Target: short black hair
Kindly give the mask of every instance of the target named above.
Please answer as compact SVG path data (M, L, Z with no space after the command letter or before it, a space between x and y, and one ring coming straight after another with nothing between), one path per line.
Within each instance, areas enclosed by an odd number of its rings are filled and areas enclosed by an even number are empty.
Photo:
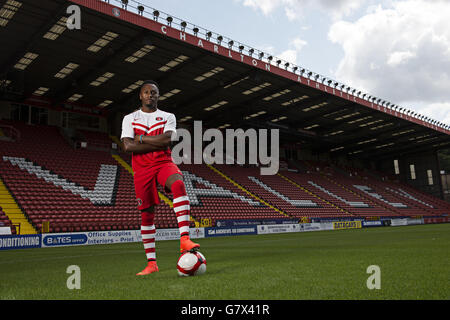
M159 86L156 81L152 80L145 80L141 86L141 90L143 86L147 84L151 84L155 85L158 89L159 91Z

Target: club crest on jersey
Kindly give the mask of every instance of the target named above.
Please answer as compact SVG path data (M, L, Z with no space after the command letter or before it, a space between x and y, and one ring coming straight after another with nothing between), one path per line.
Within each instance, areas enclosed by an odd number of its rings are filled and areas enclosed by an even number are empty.
M158 117L157 116L156 121L161 121L164 119L162 117Z

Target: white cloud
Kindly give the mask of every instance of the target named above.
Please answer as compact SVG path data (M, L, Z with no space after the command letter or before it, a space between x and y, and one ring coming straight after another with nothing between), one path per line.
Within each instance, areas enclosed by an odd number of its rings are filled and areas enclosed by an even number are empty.
M449 124L450 124L450 102L442 102L440 103L435 103L425 106L422 111L424 115L428 115L437 120L444 123Z
M445 119L449 124L450 110L450 77L450 25L448 21L450 14L450 1L446 0L234 0L267 16L282 12L290 21L305 20L306 15L317 14L328 17L331 22L328 37L335 46L329 48L331 54L337 55L336 47L341 47L344 56L337 66L330 68L331 76L341 82L396 104L399 104L437 119ZM264 51L295 64L308 43L301 39L288 42L287 48ZM308 33L317 28L312 24Z
M390 66L394 67L399 65L403 63L407 63L409 59L413 58L416 56L414 52L408 51L395 51L390 54L386 63Z
M343 48L344 55L335 73L335 78L344 83L398 104L405 103L416 103L421 106L419 111L434 112L436 120L440 109L439 119L450 119L450 103L445 102L450 100L450 26L448 22L450 10L450 2L438 0L431 1L421 0L392 1L391 7L372 6L365 15L354 22L338 21L331 26L329 32L329 39Z
M297 63L297 52L296 50L288 49L277 55L277 57L285 61L295 64Z
M299 52L307 45L307 43L306 41L301 39L297 37L298 38L293 39L290 44L295 47L296 51Z
M244 6L250 7L256 10L260 10L265 15L269 15L275 10L280 8L284 9L284 12L290 21L300 19L305 16L303 15L313 9L318 9L329 14L334 20L351 14L357 9L370 0L236 0L234 1L242 2Z
M243 2L243 5L246 6L250 7L254 9L258 9L262 11L266 16L270 13L282 3L280 2L284 2L284 0L277 0L279 1L271 0L238 0L239 2Z
M290 41L288 45L288 49L287 49L283 51L276 51L274 47L270 46L261 46L262 50L263 51L269 54L273 54L274 56L291 64L296 64L298 63L297 58L300 53L304 47L308 45L308 43L304 40L298 37L296 37ZM275 61L272 62L275 63Z
M450 124L450 102L439 102L433 103L415 102L411 102L415 104L415 108L410 107L412 103L407 102L403 105L410 109L413 109L419 111L423 115L436 120L443 123Z

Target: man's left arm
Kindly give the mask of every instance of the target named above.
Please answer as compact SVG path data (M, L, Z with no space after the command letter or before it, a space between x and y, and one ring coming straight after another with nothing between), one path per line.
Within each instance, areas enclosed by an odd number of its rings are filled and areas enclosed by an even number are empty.
M143 137L137 136L135 137L135 141L140 143L144 143L147 145L152 145L155 149L154 151L164 150L171 146L171 141L175 138L176 132L176 118L174 114L170 114L167 119L167 121L165 125L163 134L155 136L141 136Z
M171 145L171 141L172 131L168 131L164 133L159 135L154 136L150 136L138 135L134 137L135 142L145 144L146 146L150 146L150 148L149 152L154 151L159 151L166 150Z

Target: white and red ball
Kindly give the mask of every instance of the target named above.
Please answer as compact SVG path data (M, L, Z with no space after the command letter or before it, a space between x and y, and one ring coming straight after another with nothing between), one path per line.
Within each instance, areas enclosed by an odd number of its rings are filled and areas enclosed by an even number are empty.
M206 271L206 267L207 263L205 258L203 254L198 251L194 252L188 252L182 253L178 260L177 265L177 269L179 276L192 276L204 274Z

